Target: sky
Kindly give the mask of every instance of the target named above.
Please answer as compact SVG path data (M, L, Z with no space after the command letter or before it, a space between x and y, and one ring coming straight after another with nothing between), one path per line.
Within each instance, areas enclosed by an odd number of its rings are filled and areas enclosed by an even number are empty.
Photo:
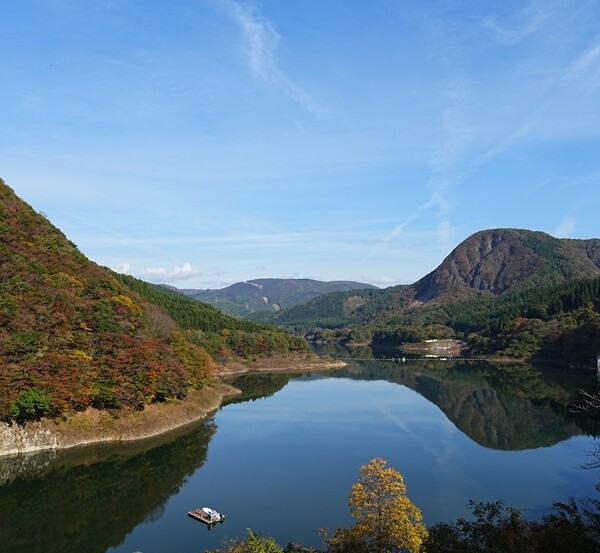
M2 46L0 54L0 175L15 192L59 227L92 261L144 279L185 288L220 288L235 282L265 277L360 281L383 286L414 282L435 268L463 239L482 229L505 227L540 230L562 238L600 238L600 0L531 1L387 0L21 0L0 3Z

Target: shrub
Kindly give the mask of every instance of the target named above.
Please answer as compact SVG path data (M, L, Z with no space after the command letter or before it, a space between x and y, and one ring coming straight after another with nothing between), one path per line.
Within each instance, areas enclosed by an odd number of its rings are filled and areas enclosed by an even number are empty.
M36 420L44 416L50 416L53 412L53 400L44 391L37 388L32 388L27 390L21 391L16 401L11 406L11 414L17 421Z

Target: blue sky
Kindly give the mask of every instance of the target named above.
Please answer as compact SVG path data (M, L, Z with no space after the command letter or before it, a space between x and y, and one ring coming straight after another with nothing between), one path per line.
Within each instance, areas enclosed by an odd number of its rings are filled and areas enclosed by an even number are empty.
M189 288L218 288L237 281L263 277L289 277L363 281L383 286L414 281L433 269L460 241L480 229L502 227L527 228L571 238L600 237L600 2L596 0L503 2L362 0L178 0L174 2L147 0L23 0L0 3L3 46L0 56L0 176L21 196L66 233L93 261L149 280Z

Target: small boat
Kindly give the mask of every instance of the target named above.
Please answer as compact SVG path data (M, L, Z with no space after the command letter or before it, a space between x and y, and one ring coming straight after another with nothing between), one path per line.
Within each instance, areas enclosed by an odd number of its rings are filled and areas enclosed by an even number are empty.
M188 512L188 516L206 524L210 526L215 524L224 522L226 516L222 514L211 508L204 507L202 508L198 508Z

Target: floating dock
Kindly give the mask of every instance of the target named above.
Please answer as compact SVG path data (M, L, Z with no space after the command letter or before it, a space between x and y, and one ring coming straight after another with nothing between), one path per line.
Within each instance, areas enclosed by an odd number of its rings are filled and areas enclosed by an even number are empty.
M188 512L188 516L203 523L208 525L212 525L224 522L225 516L212 509L206 508L198 508L192 510Z

